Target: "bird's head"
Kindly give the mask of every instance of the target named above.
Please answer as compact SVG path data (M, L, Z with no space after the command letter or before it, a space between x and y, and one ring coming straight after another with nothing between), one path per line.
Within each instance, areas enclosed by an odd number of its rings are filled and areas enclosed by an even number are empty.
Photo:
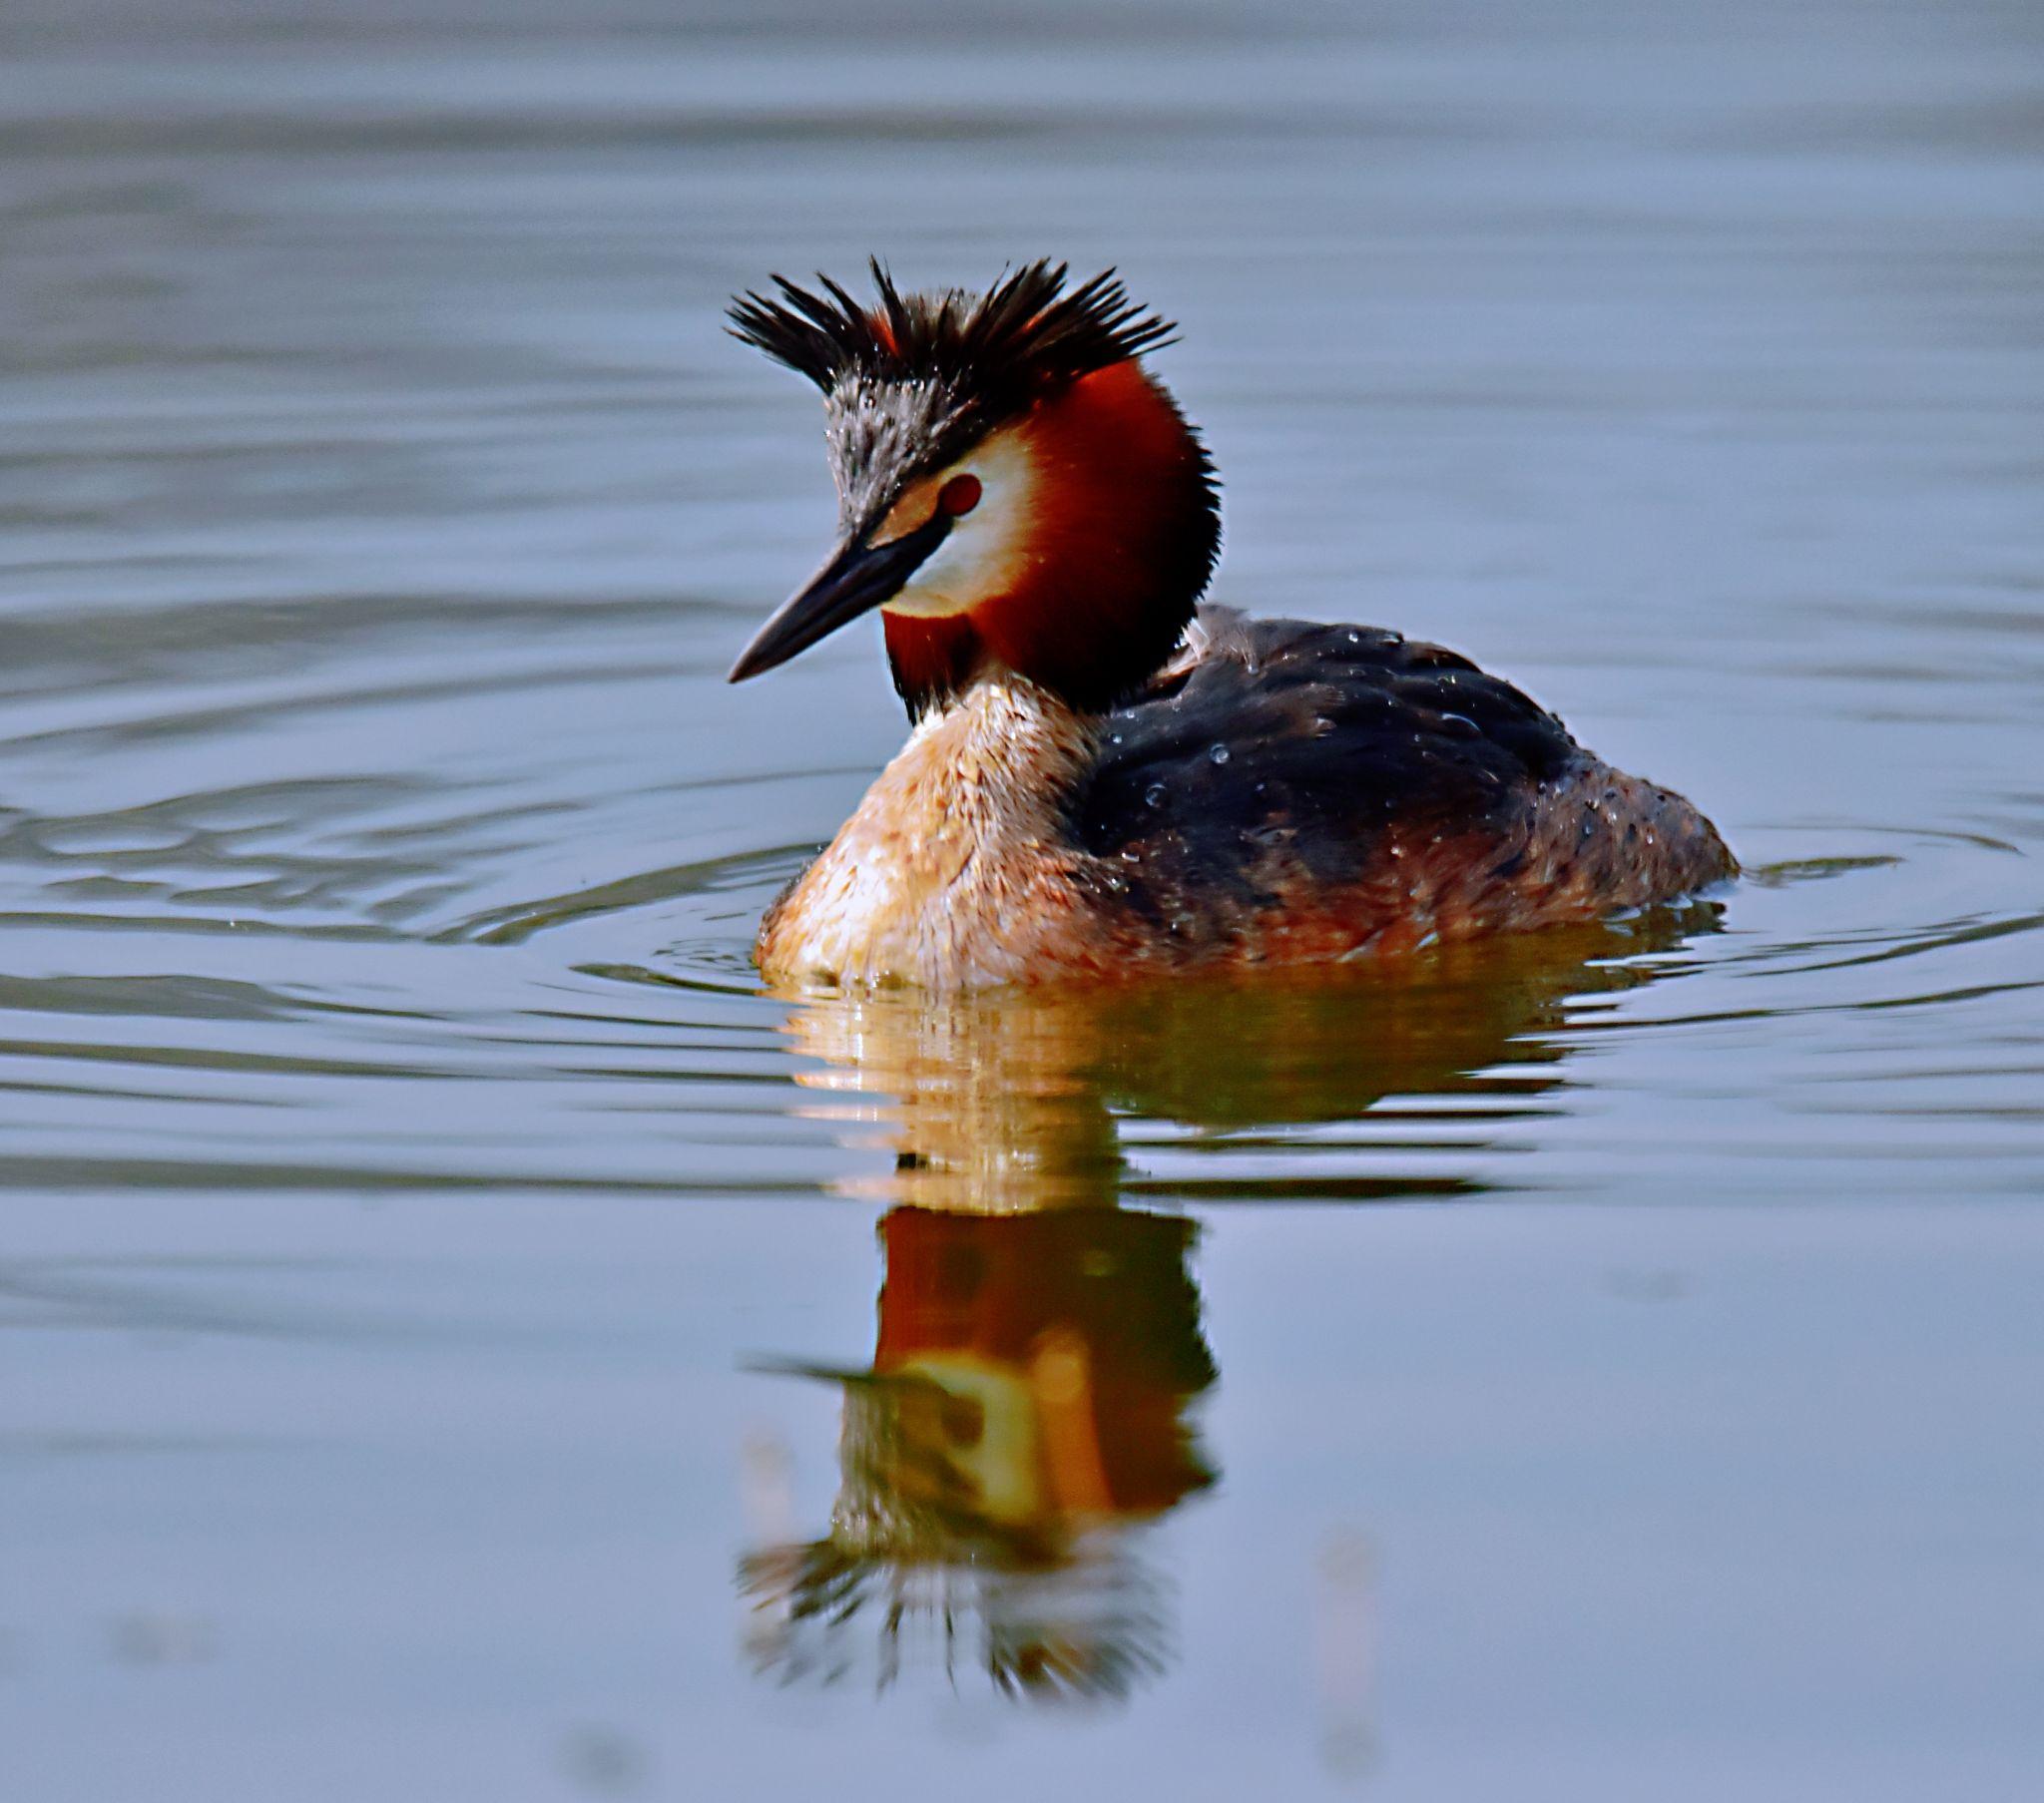
M731 672L736 681L775 667L860 615L880 609L894 679L913 715L944 704L982 676L1019 674L1086 711L1108 708L1166 662L1192 616L1219 552L1219 503L1212 468L1193 429L1139 358L1167 338L1173 327L1133 304L1110 270L1067 291L1065 267L1037 261L1005 276L980 296L956 290L903 295L875 261L876 300L868 306L825 277L817 294L775 276L777 297L749 293L732 306L733 333L815 382L824 395L826 433L839 495L839 539L821 569L767 621Z

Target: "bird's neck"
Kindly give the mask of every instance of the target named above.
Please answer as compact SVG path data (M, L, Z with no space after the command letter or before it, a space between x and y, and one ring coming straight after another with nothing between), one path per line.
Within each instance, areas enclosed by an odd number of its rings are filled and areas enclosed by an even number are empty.
M997 831L1012 823L1048 824L1054 817L1063 790L1096 753L1100 716L1077 707L1046 687L1011 672L995 672L971 683L954 701L924 713L868 795L868 802L886 792L942 805L947 813Z
M835 838L764 925L761 947L762 965L777 980L827 979L845 983L911 982L928 987L963 987L1026 977L1043 955L1042 936L1061 927L1075 907L1061 817L1064 795L1096 754L1100 721L1032 681L1007 674L976 680L951 703L927 712Z

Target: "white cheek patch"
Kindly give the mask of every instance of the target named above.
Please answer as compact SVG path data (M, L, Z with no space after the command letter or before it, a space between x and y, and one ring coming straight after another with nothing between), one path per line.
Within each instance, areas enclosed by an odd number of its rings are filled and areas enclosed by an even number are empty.
M956 519L943 543L915 572L910 582L883 605L883 613L916 618L942 618L962 614L1008 590L1023 567L1025 547L1034 512L1036 470L1026 446L1014 437L988 440L940 479L969 473L980 480L982 491L977 507Z

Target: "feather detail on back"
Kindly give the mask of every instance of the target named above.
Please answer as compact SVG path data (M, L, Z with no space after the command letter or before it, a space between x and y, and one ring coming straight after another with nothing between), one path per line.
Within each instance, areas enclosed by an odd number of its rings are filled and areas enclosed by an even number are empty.
M1189 961L1222 953L1239 958L1316 959L1593 914L1673 897L1730 876L1737 868L1714 829L1681 797L1609 768L1579 746L1553 714L1456 654L1376 629L1247 619L1229 609L1202 609L1198 651L1170 664L1145 694L1105 718L1100 756L1065 798L1069 839L1115 875L1119 902Z

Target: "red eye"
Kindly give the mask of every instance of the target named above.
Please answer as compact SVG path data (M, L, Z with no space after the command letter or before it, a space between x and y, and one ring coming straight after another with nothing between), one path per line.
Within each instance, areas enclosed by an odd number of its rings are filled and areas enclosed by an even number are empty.
M970 474L961 474L948 480L941 489L938 499L939 510L955 518L970 513L979 503L983 492L981 480Z

